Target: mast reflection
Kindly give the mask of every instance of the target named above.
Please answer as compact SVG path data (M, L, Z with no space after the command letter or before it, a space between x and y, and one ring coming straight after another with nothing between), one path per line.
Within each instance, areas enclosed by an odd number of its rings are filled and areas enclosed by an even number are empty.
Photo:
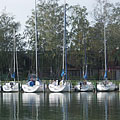
M113 102L116 97L116 93L114 92L98 92L97 95L97 102L99 105L99 107L102 107L101 104L105 105L104 106L104 119L107 120L109 119L109 115L111 110L110 107L111 106L113 106L114 102Z
M68 120L68 106L70 103L71 98L70 93L50 93L49 96L49 105L51 108L51 110L54 106L54 108L57 107L59 108L59 106L61 110L59 111L58 109L58 112L63 112L61 114L61 116L62 114L61 119L66 120Z
M18 120L19 120L19 112L20 114L19 107L20 107L19 100L19 93L3 93L2 95L4 107L6 104L6 108L4 108L8 110L6 111L10 111L6 113L9 114L9 119Z

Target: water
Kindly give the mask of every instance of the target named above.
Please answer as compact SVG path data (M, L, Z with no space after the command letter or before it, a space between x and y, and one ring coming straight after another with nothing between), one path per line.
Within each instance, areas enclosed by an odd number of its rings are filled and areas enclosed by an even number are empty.
M105 93L107 92L101 93L86 93L82 92L82 93L36 93L0 93L0 120L120 120L120 101L119 92L111 92Z

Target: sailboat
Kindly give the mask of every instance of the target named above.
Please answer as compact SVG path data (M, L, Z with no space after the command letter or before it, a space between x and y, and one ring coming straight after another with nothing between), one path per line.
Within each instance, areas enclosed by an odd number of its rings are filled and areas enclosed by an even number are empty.
M85 58L85 68L86 66L85 75L83 72L84 77L83 75L84 81L82 82L83 81L78 82L78 84L74 86L75 91L84 92L89 92L94 90L94 84L93 86L92 82L87 81L87 61L86 48L86 43L84 38L84 44Z
M117 87L114 83L111 82L106 78L104 81L97 83L97 91L102 92L107 92L114 91L118 88ZM105 73L106 75L107 70ZM105 76L104 77L105 79Z
M75 85L74 89L76 90L74 91L83 92L92 92L94 90L94 86L91 82L87 81L83 81L82 83L81 81L76 85Z
M117 86L113 83L106 79L107 80L105 80L101 82L97 83L97 91L102 92L106 92L115 91L117 88Z
M66 57L67 59L66 50L66 3L65 1L64 8L64 32L63 47L63 58L62 73L61 74L62 80L55 80L51 83L48 85L50 86L48 86L50 91L53 92L61 92L70 91L70 83L66 81L68 79L67 78L67 62L66 64L67 60ZM65 80L65 76L66 78L66 80Z
M6 84L2 86L4 92L15 92L19 91L18 87L19 88L18 86L19 84L15 82L15 70L16 66L18 67L17 60L17 54L16 49L16 45L15 38L16 40L15 35L15 28L14 31L14 71L12 75L11 76L13 80L14 78L14 81L9 82L5 83ZM17 67L17 76L18 74L18 69Z
M101 82L100 81L97 85L97 91L102 91L100 92L105 91L115 91L116 89L116 85L109 81L108 82L107 73L107 58L106 60L107 56L106 43L106 34L105 25L106 21L104 19L104 50L105 64L105 71L104 78L105 80Z
M35 44L36 42L35 46L36 50L35 48L36 58L36 74L33 74L29 75L29 81L25 84L22 85L22 88L24 92L26 92L30 93L44 91L45 89L45 85L39 80L38 76L38 72L37 65L38 67L37 62L37 15L36 4L36 0L35 1Z

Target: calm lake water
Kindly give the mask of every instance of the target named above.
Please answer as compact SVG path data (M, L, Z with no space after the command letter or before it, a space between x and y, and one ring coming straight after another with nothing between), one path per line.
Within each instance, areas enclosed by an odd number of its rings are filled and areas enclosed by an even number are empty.
M74 92L76 93L0 93L0 120L120 120L120 93L118 92L111 92L105 93L107 92L100 93L102 92L96 93L83 93L85 92L80 93Z

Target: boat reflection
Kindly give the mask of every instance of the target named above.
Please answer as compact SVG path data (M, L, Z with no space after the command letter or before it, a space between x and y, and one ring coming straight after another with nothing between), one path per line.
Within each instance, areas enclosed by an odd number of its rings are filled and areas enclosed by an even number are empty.
M115 100L116 98L116 92L103 92L105 93L101 92L98 92L97 95L97 102L99 106L97 107L102 107L103 104L104 106L103 105L104 111L104 119L107 120L108 120L110 115L109 116L110 112L109 114L110 107L111 109L114 104L114 101L117 101ZM112 111L111 110L111 112L112 112Z
M63 104L67 102L68 104L70 101L70 93L50 93L49 96L49 102L50 106L59 106L59 105L63 106Z
M3 105L7 107L3 108L4 109L6 109L8 115L10 115L10 118L7 119L19 120L19 114L20 116L19 112L20 114L19 107L20 107L19 102L19 93L4 93L2 94L3 100L2 98L3 102ZM11 116L12 115L14 116Z
M27 104L32 104L30 105L35 104L33 105L38 104L36 105L40 106L40 103L44 103L44 93L22 93L22 102L24 105Z
M43 105L44 107L45 99L45 94L43 93L22 93L22 105L21 105L26 112L22 114L24 115L23 116L28 118L30 120L34 119L35 120L39 120L41 116L42 115L40 115L42 111L41 110Z
M116 95L116 92L98 92L97 95L97 101L99 101L99 103L102 102L106 101L104 100L113 101L111 100L115 99Z
M6 103L13 103L11 102L15 101L17 102L19 99L19 93L5 93L1 94L3 95L3 102Z
M78 110L82 111L82 113L79 113L82 119L87 120L88 120L89 116L88 118L89 107L92 106L92 101L94 98L94 93L92 92L80 92L75 94L77 102L80 104L80 107L78 107ZM76 107L77 109L77 106Z
M49 96L49 105L51 108L51 110L55 110L56 111L55 107L56 109L56 107L59 108L61 109L59 110L58 108L57 110L59 116L61 120L68 120L68 105L70 104L71 98L71 94L69 93L50 93ZM57 116L58 115L54 116L57 117Z
M79 92L75 94L77 100L79 101L83 101L87 100L89 104L91 102L94 96L94 93L92 92Z

